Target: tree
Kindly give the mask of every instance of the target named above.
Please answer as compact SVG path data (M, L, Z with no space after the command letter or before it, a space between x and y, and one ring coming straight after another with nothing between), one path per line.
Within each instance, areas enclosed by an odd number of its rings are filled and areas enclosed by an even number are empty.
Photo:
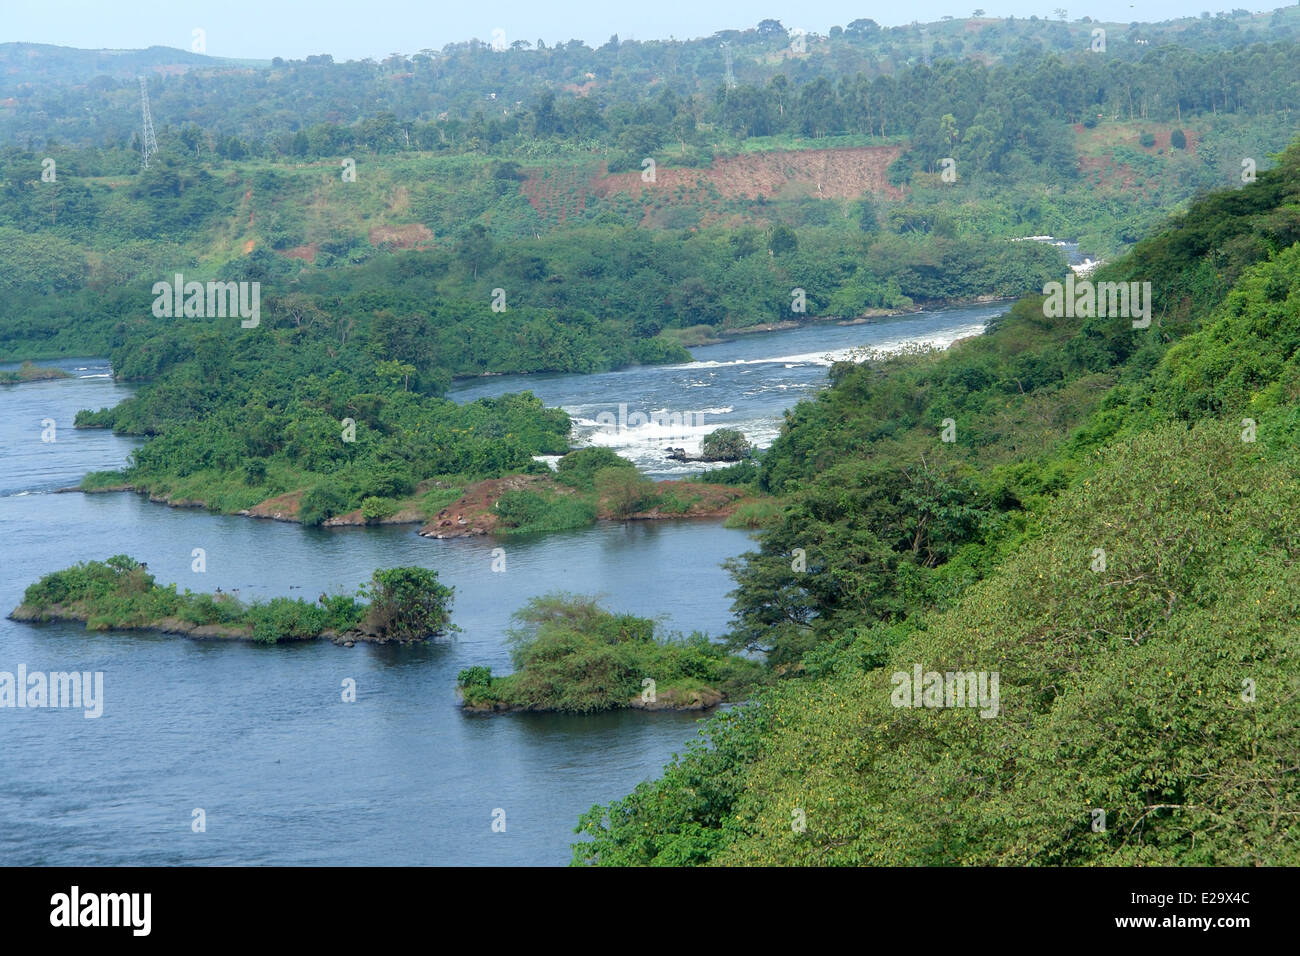
M1187 143L1186 137L1184 131L1180 129L1176 129L1171 132L1170 141L1172 147L1178 149L1186 149Z
M773 256L779 256L798 251L798 241L794 230L783 224L777 224L772 229L769 239L769 250Z
M466 230L457 246L457 256L471 271L476 280L479 268L490 263L495 252L495 243L487 230L481 223L473 223Z
M450 607L454 590L441 584L435 571L419 567L399 567L376 570L362 595L371 601L362 627L384 638L403 642L425 640L450 630Z
M416 373L416 369L413 365L393 360L385 360L376 363L376 374L379 378L388 382L395 386L400 381L403 386L403 391L409 391L410 377Z
M594 484L595 488L612 512L619 518L626 518L633 514L646 509L654 499L656 491L654 482L645 478L633 469L622 467L608 467L595 473Z
M858 228L869 235L880 233L880 218L876 213L876 204L871 200L871 196L864 196L857 201L858 217Z
M753 446L739 430L720 428L705 436L701 444L702 455L706 460L735 462L752 454Z
M865 18L860 18L852 21L846 26L846 32L855 35L866 35L880 31L880 27L874 20Z

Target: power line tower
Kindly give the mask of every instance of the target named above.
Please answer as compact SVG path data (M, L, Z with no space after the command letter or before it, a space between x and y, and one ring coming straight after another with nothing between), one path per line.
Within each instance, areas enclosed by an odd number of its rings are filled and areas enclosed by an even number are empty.
M159 152L151 116L146 77L140 76L139 81L141 92L143 128L142 137L142 156L143 168L149 168L150 157Z
M725 63L725 75L724 82L726 90L731 90L735 89L737 85L734 74L732 53L729 41L723 41L721 45L724 51Z

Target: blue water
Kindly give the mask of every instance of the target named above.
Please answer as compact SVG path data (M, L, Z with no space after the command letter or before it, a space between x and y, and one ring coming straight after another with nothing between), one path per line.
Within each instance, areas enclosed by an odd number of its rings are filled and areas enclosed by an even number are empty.
M58 494L89 470L120 467L136 443L101 431L73 431L76 410L115 404L131 390L111 381L102 359L61 362L76 378L0 388L0 611L8 612L37 577L73 563L123 552L145 562L160 581L197 590L239 590L241 598L351 591L377 567L420 563L456 589L452 618L463 630L451 640L413 647L339 647L327 642L268 647L153 635L94 633L70 624L32 626L0 619L0 671L103 671L104 715L88 720L81 710L0 708L0 864L564 864L579 814L658 775L667 760L698 734L699 715L637 712L584 717L526 714L470 717L457 708L455 674L475 663L509 671L505 639L512 613L534 596L561 590L598 595L611 608L659 618L667 630L726 632L731 581L719 563L752 548L751 536L713 521L606 523L584 530L524 539L424 539L411 527L317 529L156 505L133 494ZM699 365L527 380L485 379L457 391L458 400L528 386L551 403L576 408L604 403L729 409L718 420L773 434L782 410L825 383L826 353L863 345L964 335L998 310L992 307L917 316L879 326L818 326L695 350ZM206 573L190 570L195 547L206 550ZM494 573L492 548L505 547L506 571ZM356 702L342 701L342 681L356 681ZM191 830L194 810L205 811L206 833ZM54 442L42 442L43 418L55 422ZM504 833L491 827L497 810L505 811ZM641 454L632 440L619 449Z

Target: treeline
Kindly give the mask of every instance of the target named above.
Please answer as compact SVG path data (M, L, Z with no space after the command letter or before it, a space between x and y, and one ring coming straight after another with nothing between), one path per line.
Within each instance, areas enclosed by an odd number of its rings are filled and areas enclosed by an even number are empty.
M415 388L435 392L454 376L499 372L593 371L690 359L675 337L696 327L713 331L793 318L855 317L871 310L898 310L922 303L1021 294L1059 273L1060 253L1050 246L957 235L954 221L943 215L904 225L904 234L883 230L873 203L862 200L852 221L797 230L784 226L651 232L629 226L586 226L527 239L500 241L478 223L463 229L459 238L438 248L376 257L361 265L305 270L293 259L258 249L221 270L184 268L185 279L260 282L263 324L314 347L285 359L299 369L307 356L333 368L350 349L415 366ZM72 248L13 233L13 258L0 275L16 306L0 332L0 354L47 355L111 351L117 375L130 379L152 378L195 351L191 339L205 323L151 317L152 283L168 280L188 261L174 243L155 244L129 274L109 277ZM69 254L57 272L44 266L61 247ZM147 251L128 242L115 255ZM155 272L136 275L149 262Z
M955 20L884 28L863 17L824 34L795 32L775 20L690 41L620 41L616 36L594 50L583 43L506 36L489 43L477 40L371 61L337 63L328 55L237 66L215 59L210 69L193 69L197 57L177 50L172 62L192 69L150 86L155 121L164 140L180 137L191 123L199 140L187 145L228 155L322 155L335 148L367 149L424 148L549 134L546 127L558 121L570 138L614 143L622 133L640 126L668 129L661 119L646 115L647 86L662 86L680 100L696 99L695 120L716 123L721 115L706 116L717 90L728 87L727 50L731 55L731 81L739 88L765 89L782 74L794 92L822 78L836 84L858 74L868 80L947 60L996 61L1089 53L1096 24L1088 17L1069 23L1029 18ZM111 78L117 66L98 67L91 53L11 44L13 65L0 80L17 105L0 113L0 141L128 147L138 132L139 92L134 76L159 67L156 49L136 54L141 66L121 79ZM1246 12L1159 24L1104 24L1109 36L1103 60L1119 66L1138 62L1168 43L1209 55L1261 41L1286 41L1300 35L1300 21L1289 8L1262 17ZM347 143L328 143L324 130L338 116L358 118ZM1215 70L1185 77L1207 106L1214 101ZM1266 95L1276 91L1280 73L1261 68L1251 80ZM563 116L549 117L539 89L556 90ZM1107 102L1116 109L1128 109L1128 94L1117 90ZM1080 86L1087 101L1095 83L1090 75ZM819 122L815 108L803 120ZM1088 71L1082 59L1070 69ZM784 104L797 116L797 103Z
M1219 50L1194 50L1180 38L1178 46L1150 47L1135 55L1090 52L1087 46L1061 52L1033 49L988 66L979 60L939 58L886 70L855 70L845 59L827 56L817 72L789 66L729 84L657 83L652 94L639 84L625 90L600 82L586 94L532 78L517 99L489 100L460 115L412 102L401 108L384 108L384 97L365 98L349 109L339 104L332 112L360 117L349 122L310 119L312 110L301 110L302 83L310 83L319 99L355 94L358 85L395 85L378 67L355 64L308 67L303 75L190 74L162 82L157 93L160 141L166 153L197 158L307 160L413 151L484 152L517 156L555 154L568 149L604 151L613 170L638 168L646 155L693 165L708 164L720 142L759 136L825 136L911 137L913 147L901 171L934 169L942 157L955 157L971 171L993 176L1023 175L1026 167L1052 182L1074 174L1068 124L1114 121L1183 122L1204 115L1263 116L1300 109L1300 82L1293 69L1295 42L1272 42ZM127 124L120 138L100 138L74 165L80 175L120 175L131 169L140 152ZM46 153L60 142L57 120L46 116ZM250 130L249 102L259 103L257 132ZM169 97L185 121L166 122ZM264 111L267 97L286 97L278 109ZM364 84L354 74L358 71L379 72ZM417 86L426 75L416 71L407 86ZM63 90L70 109L78 97Z

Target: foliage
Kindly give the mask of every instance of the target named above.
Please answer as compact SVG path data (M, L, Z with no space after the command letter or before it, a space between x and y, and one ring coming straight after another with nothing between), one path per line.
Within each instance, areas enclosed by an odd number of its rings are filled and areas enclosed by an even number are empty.
M654 482L646 478L634 469L622 467L606 467L596 472L593 480L596 491L607 508L618 518L626 518L652 507L659 496Z
M657 636L653 620L605 611L591 598L562 594L535 598L515 615L519 625L509 637L515 673L495 678L487 668L477 667L461 671L458 681L465 703L470 706L583 713L625 707L641 700L647 678L654 682L656 696L687 703L692 694L711 692L731 697L743 693L759 675L756 663L730 655L702 634Z
M707 460L733 462L738 461L752 454L753 446L741 432L733 429L719 428L705 436L701 443L701 454Z
M283 597L245 604L229 594L196 594L157 584L144 565L122 554L103 561L90 561L45 576L26 589L21 610L41 619L69 617L85 620L90 629L174 629L173 620L199 626L217 626L224 635L248 637L264 644L358 631L383 640L413 641L439 635L451 629L449 611L453 590L439 584L435 572L420 568L380 569L357 595L321 595L317 604ZM369 597L369 604L358 601L357 597Z
M364 592L369 604L364 623L367 630L384 638L405 642L424 640L443 634L450 629L450 606L454 590L441 584L435 571L419 567L399 567L376 571Z
M556 480L569 486L590 491L594 489L594 481L596 473L607 468L620 468L635 469L633 463L610 449L597 446L591 446L572 451L562 457L557 464Z
M544 493L525 489L504 492L493 506L500 519L499 529L508 534L514 533L521 534L558 531L588 526L596 519L596 510L593 503L585 497Z
M706 740L669 767L664 777L582 817L574 862L607 864L846 865L1296 865L1300 847L1293 824L1300 788L1290 755L1300 543L1292 518L1300 506L1296 448L1300 433L1300 240L1292 225L1300 176L1300 145L1248 189L1209 196L1099 277L1153 282L1160 321L1143 334L1126 320L1048 320L1037 297L1019 303L981 339L951 349L832 369L833 387L796 409L764 460L761 481L789 497L781 519L761 534L761 552L735 564L738 623L731 645L762 650L780 682L741 711L713 719ZM995 718L970 708L896 707L896 674L909 679L914 667L999 674L1000 700ZM956 442L939 439L943 417L955 421ZM1106 812L1105 830L1091 827L1098 808Z

